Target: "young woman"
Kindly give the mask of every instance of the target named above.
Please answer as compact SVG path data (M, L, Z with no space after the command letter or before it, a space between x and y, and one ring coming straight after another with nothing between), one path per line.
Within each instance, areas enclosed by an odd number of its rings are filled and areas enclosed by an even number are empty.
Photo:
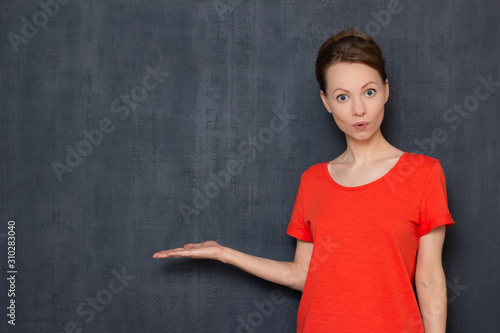
M445 332L447 309L446 282L441 260L445 229L454 224L448 208L444 173L438 160L424 155L404 152L394 147L383 137L380 128L384 115L384 106L389 96L389 85L384 68L385 62L378 44L369 36L352 27L333 36L320 47L316 62L316 75L320 88L320 96L324 105L346 137L347 146L345 151L332 161L315 164L303 172L287 233L298 239L294 262L281 262L249 255L210 241L154 253L154 258L186 257L200 259L213 259L230 264L266 280L303 291L297 318L297 332L408 332Z

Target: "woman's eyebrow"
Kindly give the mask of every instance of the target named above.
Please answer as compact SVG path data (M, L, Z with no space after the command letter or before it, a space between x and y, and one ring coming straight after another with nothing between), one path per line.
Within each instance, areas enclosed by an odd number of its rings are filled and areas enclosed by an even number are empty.
M361 87L361 89L365 88L368 84L372 83L377 84L377 83L373 81L370 81L368 82ZM349 91L341 88L337 88L331 93L335 93L336 90L342 90L346 92L350 92Z

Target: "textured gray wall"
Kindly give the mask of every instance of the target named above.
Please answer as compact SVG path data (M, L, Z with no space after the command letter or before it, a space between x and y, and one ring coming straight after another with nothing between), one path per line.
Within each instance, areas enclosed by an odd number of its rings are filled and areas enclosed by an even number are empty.
M235 268L213 261L152 260L155 251L210 239L252 254L280 260L293 260L295 240L285 234L301 173L313 164L332 159L344 150L345 140L322 105L314 75L315 55L323 40L342 27L359 26L375 36L384 51L391 91L382 131L391 143L404 151L420 151L441 160L447 179L450 211L457 224L447 231L443 260L448 283L448 332L493 332L498 330L500 301L499 174L500 35L500 4L497 0L471 1L280 1L205 0L201 1L61 1L56 9L52 1L2 1L0 12L0 52L1 158L0 227L2 332L238 332L238 327L253 324L255 332L294 332L300 293L253 277ZM16 326L7 324L7 270L7 236L9 219L15 221L16 245ZM271 311L259 310L259 305L273 305Z

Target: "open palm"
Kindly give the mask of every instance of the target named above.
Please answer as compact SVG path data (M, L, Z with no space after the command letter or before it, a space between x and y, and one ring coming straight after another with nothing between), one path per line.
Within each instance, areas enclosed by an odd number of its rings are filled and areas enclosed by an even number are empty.
M223 247L214 241L206 241L201 243L195 244L187 244L182 248L178 248L161 251L154 254L152 258L179 258L181 257L197 259L211 259L218 260L223 252Z

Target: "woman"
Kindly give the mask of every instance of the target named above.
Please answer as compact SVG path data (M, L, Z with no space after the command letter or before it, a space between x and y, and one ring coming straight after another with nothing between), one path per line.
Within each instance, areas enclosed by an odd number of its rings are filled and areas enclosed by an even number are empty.
M378 44L368 35L351 28L332 37L321 46L316 62L316 75L320 88L320 96L324 105L346 137L347 149L333 161L316 164L303 172L287 233L298 239L294 262L280 262L246 254L210 241L155 253L154 258L182 257L212 259L230 264L269 281L303 291L297 319L297 332L425 332L445 332L447 308L446 283L441 257L446 228L454 224L448 209L444 174L439 160L419 154L403 152L388 143L381 133L380 126L384 116L384 106L389 96L389 85L384 68L385 62Z

